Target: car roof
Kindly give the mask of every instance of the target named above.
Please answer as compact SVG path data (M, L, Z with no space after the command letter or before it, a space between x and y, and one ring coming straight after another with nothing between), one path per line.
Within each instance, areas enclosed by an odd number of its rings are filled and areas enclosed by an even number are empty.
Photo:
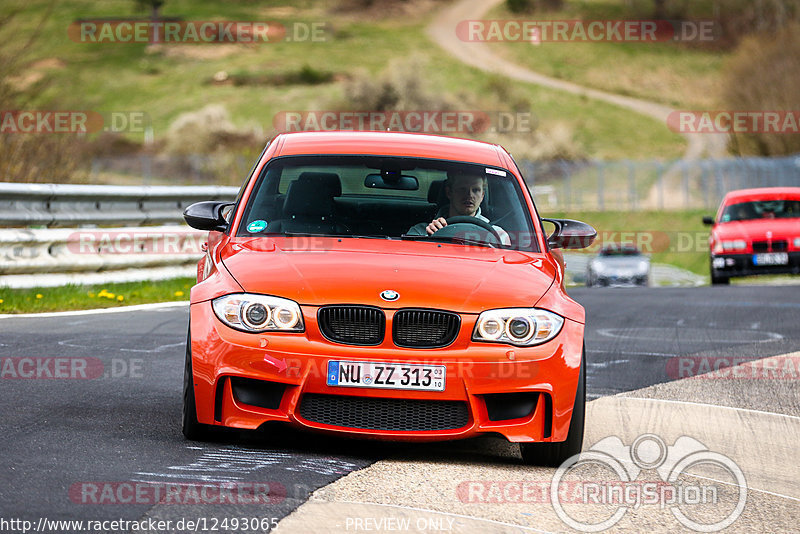
M273 141L280 144L274 156L320 154L356 154L400 156L452 160L495 166L505 167L500 154L503 149L494 144L461 138L402 132L354 131L326 131L322 132L296 132L279 134Z
M629 243L620 243L614 242L612 243L607 243L602 246L601 252L612 251L634 251L639 252L639 248L635 244Z
M756 188L731 191L725 196L724 203L728 204L745 201L766 200L778 200L790 198L795 198L800 199L800 187L766 187L764 188Z

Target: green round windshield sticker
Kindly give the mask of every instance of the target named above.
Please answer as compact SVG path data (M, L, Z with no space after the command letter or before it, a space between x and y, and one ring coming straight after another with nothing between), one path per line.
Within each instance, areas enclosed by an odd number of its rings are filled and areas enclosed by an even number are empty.
M263 220L256 220L249 223L247 227L248 232L253 233L261 232L267 227L268 223Z

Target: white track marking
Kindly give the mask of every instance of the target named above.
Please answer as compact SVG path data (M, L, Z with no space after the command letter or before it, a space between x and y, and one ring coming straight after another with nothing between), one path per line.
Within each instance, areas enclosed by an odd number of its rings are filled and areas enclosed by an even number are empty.
M800 502L800 499L795 497L785 495L757 488L752 487L748 485L742 486L728 482L723 481L712 478L694 474L683 473L685 475L714 482L725 485L739 487L743 487L749 491L755 491L761 493L767 494L778 497Z
M611 365L615 365L624 363L628 363L631 361L627 359L622 359L618 360L614 360L603 362L591 362L587 363L587 365L594 368L595 367L603 368L607 367Z
M653 339L653 334L669 334L669 339L676 339L675 330L671 328L649 327L633 329L631 333L623 332L628 329L617 328L597 329L597 334L601 336L622 339L647 340ZM733 339L729 338L719 339L708 338L704 337L693 340L700 343L729 344L739 344L762 343L776 341L784 339L784 336L775 332L761 331L757 332L766 338L760 339ZM688 329L680 333L686 335L709 332L707 329ZM749 333L754 330L738 330L730 329L721 332Z
M682 401L641 397L631 397L624 394L618 394L613 397L637 400L658 402L689 405L703 407L719 408L724 409L748 412L787 418L800 421L800 417L773 412L728 406L686 401Z
M733 487L744 488L748 491L753 491L791 500L800 502L800 498L790 496L753 487L747 484L743 486L733 483L706 476L699 475L694 473L690 473L682 472L683 475L694 478L701 479ZM634 463L624 458L616 458L617 461L624 464L631 465L635 465Z
M627 351L603 350L587 349L587 353L595 353L614 354L623 355L652 356L671 357L675 357L680 355L676 353L643 352Z
M87 315L103 313L116 313L131 312L145 310L154 310L178 307L189 307L189 301L174 301L172 302L143 304L139 305L128 306L112 308L106 308L86 310L80 310L60 312L34 313L28 314L0 314L0 319L21 318L37 318L60 317Z

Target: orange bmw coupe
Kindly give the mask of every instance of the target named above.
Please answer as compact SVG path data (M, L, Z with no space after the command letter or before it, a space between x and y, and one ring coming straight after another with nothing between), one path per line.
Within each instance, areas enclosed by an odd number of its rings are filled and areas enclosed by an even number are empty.
M519 170L509 153L496 144L403 132L291 132L269 141L234 203L202 202L189 206L183 215L190 226L209 232L206 254L198 264L198 283L192 288L183 395L183 432L188 439L203 439L216 427L255 429L266 423L280 422L316 431L392 440L448 440L495 434L519 444L523 461L552 466L581 451L585 400L584 309L564 292L559 248L589 247L597 232L579 221L541 219ZM543 229L545 220L555 228L548 237Z

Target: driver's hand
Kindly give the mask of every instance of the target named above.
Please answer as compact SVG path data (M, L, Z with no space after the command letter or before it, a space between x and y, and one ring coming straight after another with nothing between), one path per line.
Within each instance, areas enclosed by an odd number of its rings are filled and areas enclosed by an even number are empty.
M426 228L427 234L430 235L443 228L448 225L445 219L441 217L433 220Z

